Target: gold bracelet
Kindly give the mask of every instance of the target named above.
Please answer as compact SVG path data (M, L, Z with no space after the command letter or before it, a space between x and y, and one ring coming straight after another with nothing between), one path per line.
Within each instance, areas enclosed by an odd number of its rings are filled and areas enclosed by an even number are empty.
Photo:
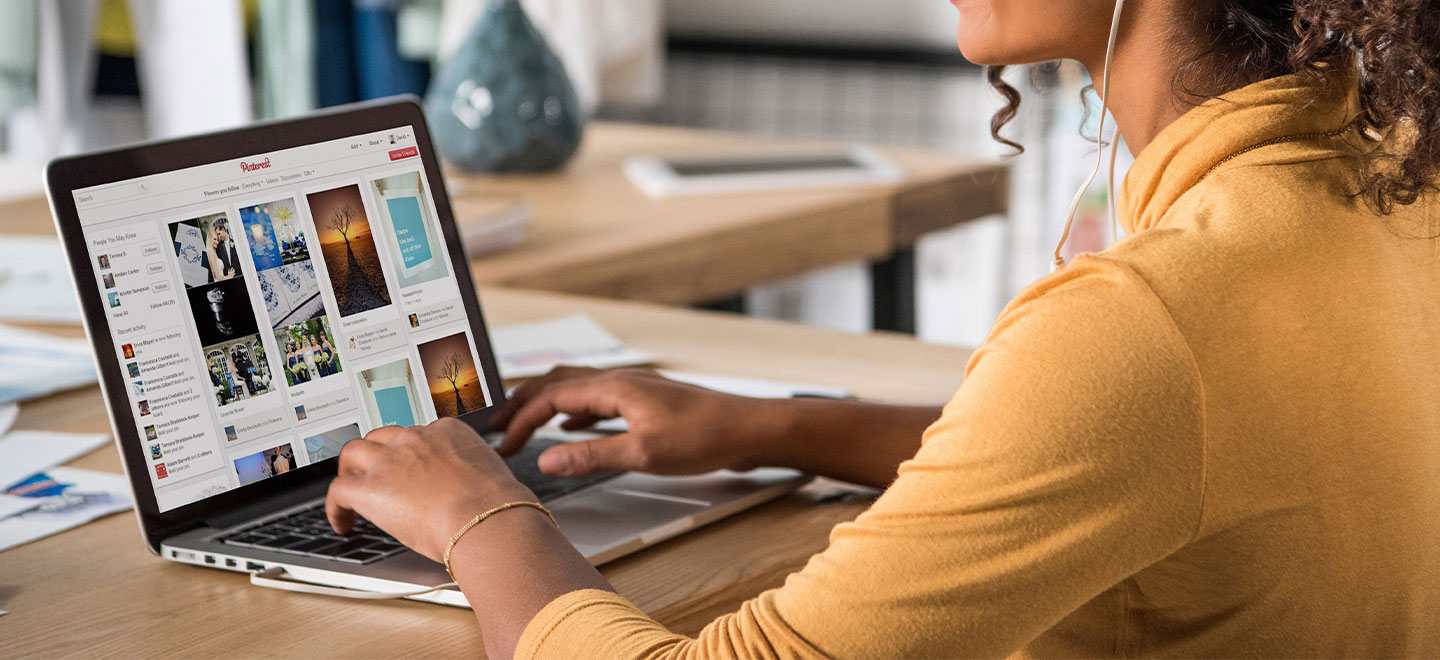
M475 526L494 514L510 509L522 507L528 507L536 509L545 514L558 528L558 524L550 510L537 502L525 501L516 501L500 505L477 515L452 536L443 554L443 564L448 575L455 581L455 577L451 569L450 559L453 550L458 541Z

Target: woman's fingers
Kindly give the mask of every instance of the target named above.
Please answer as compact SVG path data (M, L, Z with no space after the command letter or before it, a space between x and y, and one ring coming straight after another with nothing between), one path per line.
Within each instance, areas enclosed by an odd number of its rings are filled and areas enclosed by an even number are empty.
M356 514L354 508L355 504L352 500L357 490L355 484L357 480L353 477L342 475L333 479L328 490L325 505L326 516L332 528L339 534L347 534L353 530Z
M637 438L629 434L619 434L592 440L565 443L547 450L538 458L538 465L542 472L553 476L570 477L615 471L646 471L652 467Z
M562 381L593 377L603 372L592 368L560 366L541 376L526 381L519 385L491 419L491 429L497 431L506 429L514 415L524 404L549 385Z
M564 413L572 416L605 419L621 416L620 394L623 386L614 378L601 379L593 378L558 381L536 392L519 406L510 417L505 428L505 439L497 450L500 455L507 456L517 452L537 429L545 424L558 413Z

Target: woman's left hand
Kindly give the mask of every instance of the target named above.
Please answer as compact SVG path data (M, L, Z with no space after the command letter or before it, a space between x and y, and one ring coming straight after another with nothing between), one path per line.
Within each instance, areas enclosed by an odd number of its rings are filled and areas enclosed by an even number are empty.
M407 546L439 562L451 536L478 513L508 502L520 500L537 501L532 492L518 481L494 450L468 425L452 418L443 418L424 427L382 427L346 444L339 455L338 476L331 482L326 502L326 513L333 528L341 534L350 532L357 515L367 519Z

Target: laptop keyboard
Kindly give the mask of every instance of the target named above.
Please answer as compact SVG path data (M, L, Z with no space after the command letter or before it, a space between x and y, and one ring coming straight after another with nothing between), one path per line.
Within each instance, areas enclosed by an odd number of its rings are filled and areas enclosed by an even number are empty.
M404 551L404 546L367 520L357 518L352 533L345 535L337 535L330 526L321 503L312 507L278 518L247 526L221 536L216 539L227 544L358 564L367 564ZM520 482L531 489L540 500L548 500L617 476L618 472L607 473L577 478L559 478L546 475L539 471L537 461L539 454L562 441L534 438L518 453L505 460Z
M311 508L243 528L225 535L217 539L227 544L361 564L372 562L403 551L404 546L367 520L357 518L353 531L347 535L337 535L330 526L321 503Z

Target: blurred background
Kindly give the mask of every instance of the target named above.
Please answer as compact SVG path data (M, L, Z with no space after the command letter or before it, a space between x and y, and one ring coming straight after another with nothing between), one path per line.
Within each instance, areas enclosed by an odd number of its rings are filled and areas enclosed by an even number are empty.
M1082 127L1084 74L1071 66L1045 72L1011 71L1007 74L1026 96L1020 115L1006 133L1027 147L1020 157L990 139L989 118L1002 103L979 67L964 61L954 45L955 11L944 0L524 0L520 2L564 63L585 112L595 119L696 127L775 136L928 147L980 159L1006 159L1012 169L1009 213L925 236L917 248L917 333L925 341L978 345L1006 300L1048 270L1049 256L1074 189L1093 165L1092 127ZM41 164L57 155L235 126L257 119L284 117L327 106L407 92L424 94L437 64L458 50L488 0L0 0L0 199L35 195L41 188ZM745 294L745 310L752 314L859 332L870 328L870 269L858 262L763 286ZM1103 186L1096 184L1086 198L1075 250L1103 249Z

